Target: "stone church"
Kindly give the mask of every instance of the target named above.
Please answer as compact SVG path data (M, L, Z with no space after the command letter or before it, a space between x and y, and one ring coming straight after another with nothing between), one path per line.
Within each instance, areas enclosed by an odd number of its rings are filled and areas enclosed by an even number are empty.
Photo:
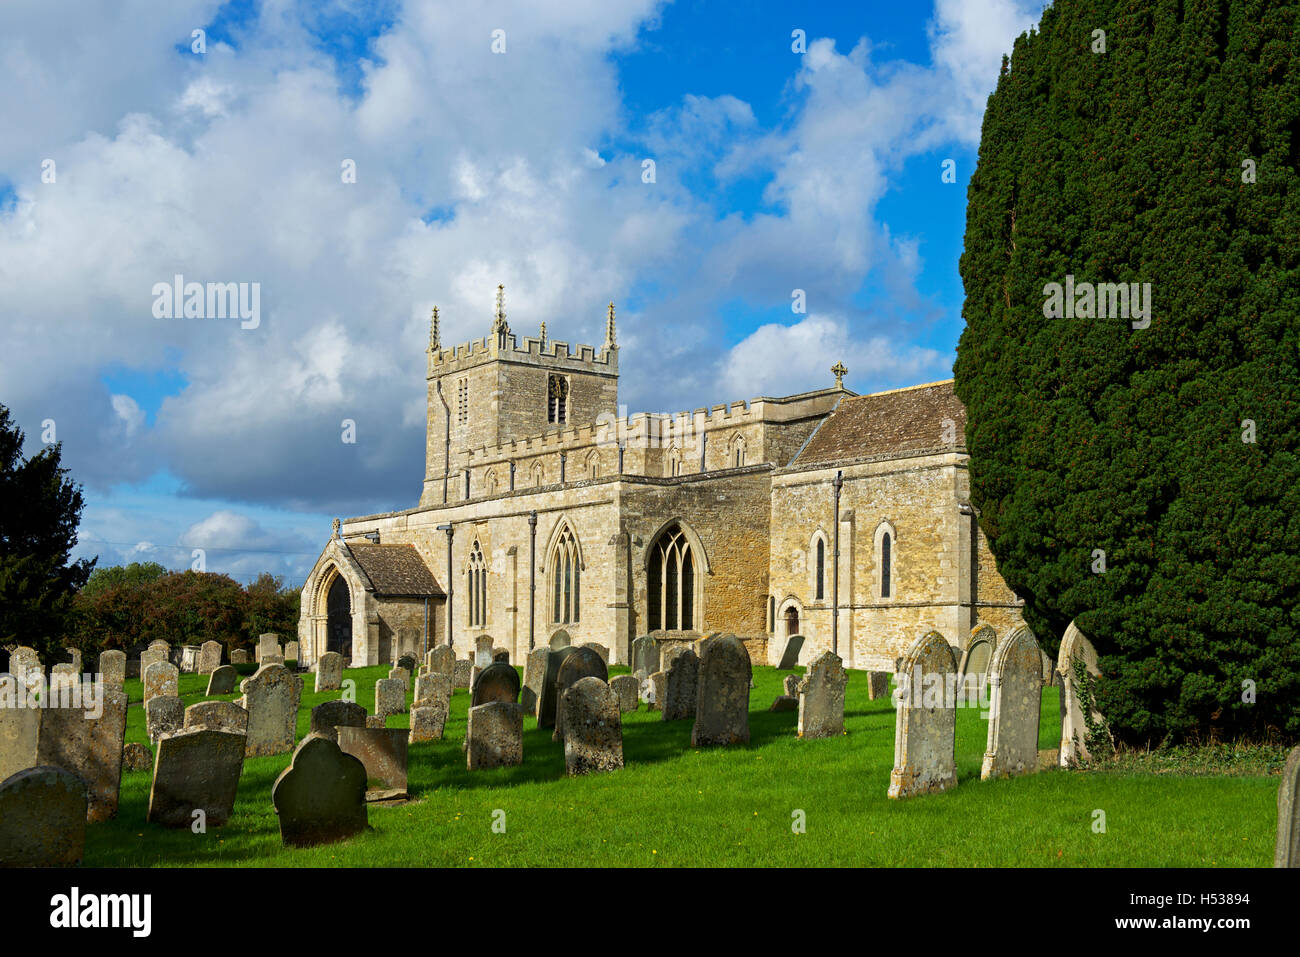
M507 324L500 286L489 336L444 349L434 308L428 349L426 461L421 501L413 508L339 521L303 587L299 636L304 662L336 650L357 665L381 664L451 641L459 658L471 657L476 636L487 634L518 663L562 627L574 643L597 642L610 648L612 662L627 663L634 638L655 631L730 632L749 640L804 635L801 664L835 645L848 668L890 669L918 636L933 628L961 649L977 623L988 622L1000 635L1020 621L1020 603L1001 579L969 502L964 409L947 381L859 396L842 384L847 371L837 362L834 386L795 395L759 398L674 414L618 415L619 350L612 302L600 348L536 336L518 339Z

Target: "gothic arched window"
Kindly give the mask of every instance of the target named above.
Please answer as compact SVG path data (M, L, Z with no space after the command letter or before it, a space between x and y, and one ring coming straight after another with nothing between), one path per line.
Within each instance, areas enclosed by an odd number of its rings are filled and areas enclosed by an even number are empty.
M483 627L486 621L487 587L487 568L479 541L475 540L472 547L468 566L469 616L469 626L474 627Z
M822 538L818 537L816 544L815 598L819 601L824 600L825 596L825 542Z
M577 543L571 529L566 526L556 542L549 564L552 581L552 621L558 625L579 622L581 569Z
M680 525L673 523L659 538L652 547L648 561L647 593L649 630L692 630L695 626L695 604L696 570L691 548Z

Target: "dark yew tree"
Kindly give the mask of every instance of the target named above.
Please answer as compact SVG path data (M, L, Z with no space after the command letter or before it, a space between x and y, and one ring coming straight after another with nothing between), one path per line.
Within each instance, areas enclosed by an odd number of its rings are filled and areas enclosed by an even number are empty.
M972 498L1002 575L1026 602L1025 617L1050 652L1072 618L1095 643L1105 675L1097 695L1117 734L1131 742L1300 733L1300 185L1300 6L1244 0L1056 0L1035 31L1018 39L987 107L976 171L970 183L965 250L961 260L966 325L955 366L956 388L967 409ZM1151 283L1150 318L1103 316L1078 298L1083 283ZM1065 284L1069 275L1076 286L1075 318L1044 316L1050 283Z

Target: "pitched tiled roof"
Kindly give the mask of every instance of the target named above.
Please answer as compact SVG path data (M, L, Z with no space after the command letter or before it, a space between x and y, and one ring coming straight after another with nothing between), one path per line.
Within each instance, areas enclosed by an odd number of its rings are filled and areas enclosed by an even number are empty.
M370 581L376 594L382 596L423 597L440 597L445 594L434 578L430 570L414 546L409 544L366 544L348 543L347 547Z
M965 409L954 393L952 380L862 396L846 396L822 423L791 465L798 466L826 464L877 457L892 457L938 449L964 446ZM946 432L955 435L956 442L945 442L945 419L954 423Z

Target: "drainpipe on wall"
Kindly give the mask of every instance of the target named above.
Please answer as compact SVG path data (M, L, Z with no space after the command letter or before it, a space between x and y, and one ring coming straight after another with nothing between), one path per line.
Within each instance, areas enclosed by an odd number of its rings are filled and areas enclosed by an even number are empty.
M452 523L436 526L437 530L445 531L447 536L447 569L446 592L447 643L448 647L453 647L453 598L454 592L453 577L453 558L452 553L454 529Z
M534 650L535 639L534 635L535 621L535 544L537 521L537 512L534 510L529 513L528 520L530 531L530 583L529 594L530 598L529 619L529 651Z
M838 599L840 542L840 504L843 481L842 471L838 471L833 481L834 495L834 530L832 603L833 607L832 632L832 653L838 655Z

